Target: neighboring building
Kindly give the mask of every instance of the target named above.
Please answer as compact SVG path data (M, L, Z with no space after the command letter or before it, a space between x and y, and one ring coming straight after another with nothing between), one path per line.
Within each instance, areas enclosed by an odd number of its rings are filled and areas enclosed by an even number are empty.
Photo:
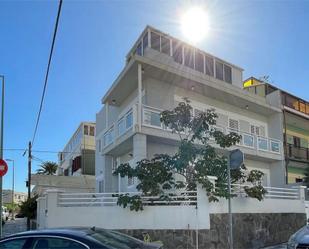
M253 77L252 77L244 81L244 88L250 92L265 97L272 95L278 95L274 104L282 108L283 116L284 152L285 150L286 170L286 181L290 184L303 182L305 168L309 166L309 102L305 100L295 96L272 85L264 82Z
M32 174L31 177L31 181L34 186L32 190L32 195L43 196L49 190L56 190L66 192L92 193L95 191L95 176L89 175L84 175L71 177L51 175L44 175Z
M66 145L62 152L59 153L59 165L57 175L71 176L72 175L94 175L95 173L95 123L89 122L82 122L69 141Z
M20 204L27 199L27 193L19 192L14 191L14 203L16 204ZM9 189L5 189L2 194L3 200L3 204L11 204L12 202L12 197L13 191Z
M135 191L135 179L125 179L112 175L113 171L119 164L128 162L133 164L138 161L145 158L152 158L154 154L163 153L176 153L178 136L173 134L160 123L160 111L175 107L185 97L189 98L195 112L211 108L215 108L218 114L217 127L226 133L237 130L242 137L242 141L234 148L240 148L245 154L245 164L248 169L258 169L264 172L264 185L279 186L284 185L285 170L284 165L282 143L283 116L280 108L271 105L269 100L243 90L243 80L242 75L243 69L181 41L151 27L147 27L136 42L126 58L126 65L110 88L102 99L103 106L96 117L96 190L100 192Z

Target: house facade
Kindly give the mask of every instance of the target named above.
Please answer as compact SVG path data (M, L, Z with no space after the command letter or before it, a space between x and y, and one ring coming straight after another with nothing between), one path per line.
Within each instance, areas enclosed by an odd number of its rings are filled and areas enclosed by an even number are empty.
M305 100L295 96L272 85L264 82L253 77L252 77L244 81L244 89L250 92L266 98L271 95L275 95L277 96L274 100L274 105L278 106L282 109L283 117L283 127L284 147L286 167L286 183L293 184L302 183L304 176L305 170L309 165L309 102Z
M19 192L14 191L14 192L10 189L4 189L2 195L4 205L5 204L9 204L13 203L18 204L18 205L27 200L27 193ZM13 202L12 200L13 197Z
M95 175L95 131L96 127L95 123L91 122L82 122L72 136L62 151L58 153L59 162L59 166L57 171L57 175L71 176L88 175Z
M285 182L285 175L283 145L283 115L280 108L271 104L273 100L272 97L266 98L243 90L243 69L231 63L225 61L151 27L147 26L138 39L126 57L126 63L119 75L102 99L103 106L96 116L96 191L101 192L135 191L136 180L113 175L113 171L122 163L129 162L132 166L138 161L145 158L150 158L159 153L175 153L177 148L178 136L167 129L160 123L160 111L172 109L185 97L190 100L195 113L199 111L214 108L218 115L216 128L224 132L237 131L242 137L241 142L231 149L239 148L245 153L245 164L248 169L259 169L265 173L263 184L267 186L282 186ZM214 147L219 147L213 142Z

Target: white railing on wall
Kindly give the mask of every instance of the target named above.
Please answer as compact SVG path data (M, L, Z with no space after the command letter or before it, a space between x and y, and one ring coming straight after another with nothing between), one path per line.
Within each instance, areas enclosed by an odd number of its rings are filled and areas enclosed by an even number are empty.
M285 187L287 188L279 187L265 187L264 185L264 188L267 192L264 197L264 198L269 199L294 199L298 200L301 198L300 193L301 189L297 188L291 188ZM239 197L246 197L245 187L252 187L252 185L238 184L232 184L232 192L235 194Z
M182 192L171 192L167 193L168 197L167 199L163 198L159 196L144 196L137 192L113 193L60 193L58 196L58 206L65 207L73 207L96 206L117 206L118 197L121 195L127 195L131 196L135 195L139 195L144 205L153 206L151 205L160 206L172 206L197 205L197 191L184 191Z
M214 129L221 131L225 134L232 132L234 132L241 135L241 141L236 145L262 151L270 152L278 154L282 154L282 143L280 140L266 137L259 136L246 132L231 129L227 127L217 126L213 126ZM160 114L162 110L148 106L143 105L142 116L143 125L146 126L160 129L169 130L168 128L163 125L160 121Z

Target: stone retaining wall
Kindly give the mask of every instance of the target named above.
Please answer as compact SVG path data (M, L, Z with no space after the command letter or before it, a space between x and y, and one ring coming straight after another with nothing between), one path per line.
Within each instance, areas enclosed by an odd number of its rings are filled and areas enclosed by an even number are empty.
M257 249L262 247L286 242L291 235L300 228L306 224L306 215L301 213L263 213L255 214L243 213L241 214L233 214L234 244L234 249ZM196 249L196 230L189 230L119 230L140 239L143 239L142 233L147 232L152 240L153 241L161 240L164 244L164 249ZM199 230L198 233L199 249L224 249L228 248L228 214L210 214L210 230Z

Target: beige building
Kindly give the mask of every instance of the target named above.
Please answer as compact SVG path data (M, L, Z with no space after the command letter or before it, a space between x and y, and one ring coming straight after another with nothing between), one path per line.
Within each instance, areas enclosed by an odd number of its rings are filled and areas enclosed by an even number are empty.
M27 193L19 192L15 192L14 190L14 203L19 204L20 204L24 201L27 200ZM3 190L3 204L11 204L12 202L12 197L13 191L9 189L5 189L7 190Z

